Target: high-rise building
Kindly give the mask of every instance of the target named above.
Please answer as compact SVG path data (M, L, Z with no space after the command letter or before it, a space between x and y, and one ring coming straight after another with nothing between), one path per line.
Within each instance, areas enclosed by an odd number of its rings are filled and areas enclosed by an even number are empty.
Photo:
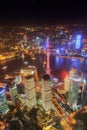
M25 93L26 97L25 102L26 100L26 105L30 107L31 109L36 103L36 99L35 86L34 77L32 76L27 76L29 77L25 77L25 81L26 79L25 84Z
M70 77L67 75L64 80L64 87L65 93L69 91L70 83Z
M7 102L5 89L3 86L0 88L0 113L5 114L9 111L8 105Z
M77 74L77 69L74 67L73 66L69 72L69 75L68 73L64 79L64 87L65 93L69 92L70 86L70 77L77 75L76 72Z
M52 109L52 98L51 85L50 76L47 74L45 74L42 78L42 104L45 110L47 111L51 109Z
M70 106L73 110L76 109L77 105L77 104L78 90L80 85L81 79L80 77L76 77L75 75L73 76L71 76L70 79L70 85L69 89L68 102Z
M16 100L18 96L18 92L16 84L13 83L10 88L11 99L13 104L15 104L15 100Z
M69 77L74 76L72 75L77 75L77 69L75 67L71 68L71 70L69 72Z
M25 91L26 98L25 99L26 105L30 108L32 108L35 104L36 106L36 98L35 85L34 74L34 70L33 72L32 68L30 73L30 69L25 70L24 69L24 73L26 71L26 75L24 77Z
M16 85L18 85L22 82L22 78L21 74L16 74L15 77L15 81Z
M81 45L82 36L81 35L77 35L76 38L76 44L75 49L80 49Z

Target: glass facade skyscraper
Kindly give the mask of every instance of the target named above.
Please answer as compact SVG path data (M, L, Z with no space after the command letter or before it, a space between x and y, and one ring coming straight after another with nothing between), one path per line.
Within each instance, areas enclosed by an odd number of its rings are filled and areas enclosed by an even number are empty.
M9 110L8 106L5 92L5 88L1 87L3 88L0 88L0 113L2 114L6 114Z
M44 75L42 78L42 104L45 110L47 111L51 109L52 109L52 98L51 85L50 76L48 75Z
M15 104L15 100L16 100L18 96L18 92L16 84L13 83L10 88L11 98L13 104Z
M76 109L77 105L77 104L78 90L80 85L81 79L81 78L74 75L75 76L71 76L70 79L70 85L68 98L68 102L70 106L73 110Z
M36 106L36 96L35 87L35 83L33 75L30 76L29 75L26 79L25 77L25 93L26 97L25 101L27 106L30 108L32 108L35 104Z

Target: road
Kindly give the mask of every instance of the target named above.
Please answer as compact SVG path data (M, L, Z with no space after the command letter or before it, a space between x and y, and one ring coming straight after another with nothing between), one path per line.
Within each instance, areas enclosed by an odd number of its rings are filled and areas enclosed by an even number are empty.
M53 96L52 100L55 107L56 112L57 116L61 118L61 124L64 130L73 130L73 126L76 122L70 115L70 113L72 113L71 109L69 109L69 107L67 107L68 109L67 110L65 109L66 107L67 106L66 102L63 101L61 96L59 95L57 95L59 94L54 91L52 91Z

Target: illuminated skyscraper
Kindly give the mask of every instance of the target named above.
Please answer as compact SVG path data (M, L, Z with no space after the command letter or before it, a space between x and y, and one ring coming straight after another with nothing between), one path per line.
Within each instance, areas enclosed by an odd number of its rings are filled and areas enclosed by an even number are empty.
M69 77L70 77L77 74L77 69L74 67L70 69L72 70L69 71Z
M22 78L21 74L16 74L15 77L15 81L16 85L18 85L22 82Z
M27 69L27 74L25 76L25 92L26 98L25 99L26 105L30 108L32 108L35 104L36 106L36 98L35 85L34 76L34 72L35 71L31 70L31 74L30 72L29 74L30 70L28 71Z
M77 104L78 90L80 85L81 79L80 77L72 76L70 78L70 85L68 98L68 102L69 104L73 110L76 109L77 105Z
M28 40L27 35L24 35L23 38L22 45L23 43L24 47L26 47L28 42Z
M5 114L9 111L9 110L8 106L5 92L5 88L1 87L3 88L0 88L0 113Z
M64 87L65 93L69 91L70 83L70 79L68 75L67 75L64 80Z
M13 104L15 104L15 100L16 100L18 96L18 92L16 84L13 83L10 88L11 98Z
M52 96L51 87L50 76L47 74L43 76L42 79L42 104L45 110L47 111L51 109L52 107Z
M76 44L75 48L78 49L80 49L81 45L81 35L77 35L76 38Z
M34 77L32 76L28 76L24 78L26 79L25 86L25 90L26 100L25 98L26 102L26 105L30 107L28 108L32 108L36 103L36 99L35 86Z
M64 79L64 86L65 92L68 92L70 87L70 78L71 76L75 76L77 71L78 70L74 67L68 72L70 73L66 75Z

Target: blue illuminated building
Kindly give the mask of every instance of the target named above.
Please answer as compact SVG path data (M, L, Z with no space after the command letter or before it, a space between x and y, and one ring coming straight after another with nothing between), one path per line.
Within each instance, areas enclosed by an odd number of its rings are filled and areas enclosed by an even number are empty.
M16 100L18 96L18 92L16 84L12 84L11 89L10 87L11 99L13 104L15 104L15 100Z
M9 110L8 106L5 92L5 88L0 88L0 113L2 114L6 114Z
M81 40L82 36L81 35L77 35L76 38L75 50L76 49L80 49L81 45Z
M48 45L49 41L49 37L47 37L45 43L45 48L48 49L49 47L49 43Z
M57 54L60 55L65 55L65 47L66 46L62 45L58 47L56 51Z

